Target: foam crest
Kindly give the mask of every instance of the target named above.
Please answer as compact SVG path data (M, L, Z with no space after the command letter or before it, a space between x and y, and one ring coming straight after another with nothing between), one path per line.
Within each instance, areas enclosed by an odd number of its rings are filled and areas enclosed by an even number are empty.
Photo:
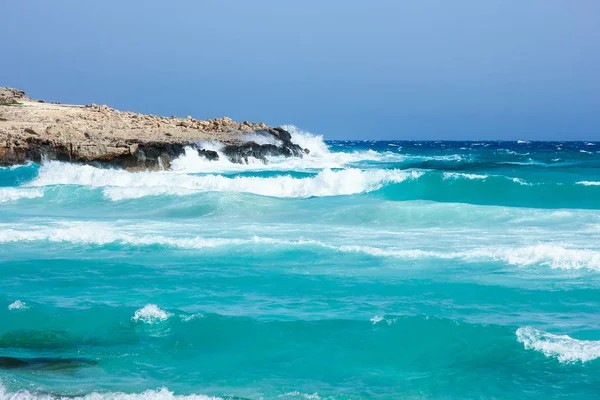
M580 340L574 339L566 335L556 335L538 330L531 327L523 327L516 330L517 340L524 344L524 348L538 351L549 357L556 358L560 362L565 363L588 362L600 357L600 341Z
M471 180L482 180L488 178L488 175L473 174L463 173L448 172L444 172L443 175L443 179L454 179L465 178Z
M161 309L155 304L148 304L140 309L136 311L132 318L134 321L138 321L143 322L148 324L152 324L166 321L171 315L171 314Z
M579 185L590 186L600 186L600 182L598 181L580 181L578 182L575 183Z
M34 163L30 161L26 162L28 163L22 164L17 164L5 167L0 167L0 170L8 170L13 171L23 168L31 167Z
M525 266L534 265L544 265L552 268L568 270L586 268L600 271L600 253L596 251L587 249L573 249L554 244L537 244L539 245L525 247L490 251L492 257L501 259L509 264ZM478 255L483 256L483 254Z
M397 321L397 319L395 318L387 318L381 315L376 315L370 319L370 322L374 325L381 324L379 323L384 324L391 325Z
M8 226L0 228L0 243L40 241L61 242L76 244L106 245L115 244L138 246L151 246L156 245L186 249L202 249L229 246L268 244L290 247L300 246L321 248L344 253L359 253L376 257L392 257L410 260L433 258L438 259L455 259L467 262L502 262L510 265L523 266L535 265L567 270L588 269L600 272L600 251L589 249L570 248L556 243L546 243L522 247L485 247L452 251L436 251L417 249L384 248L371 246L346 244L333 244L311 239L285 239L255 236L247 238L207 238L198 236L184 237L176 237L148 234L141 235L135 232L128 232L122 228L95 223L71 222L68 227L56 226L27 227L26 229L15 229Z
M35 186L58 185L80 185L104 188L104 195L113 201L155 195L184 195L202 192L237 192L284 198L300 198L360 194L376 190L390 183L398 183L408 179L418 179L423 172L396 170L373 170L347 169L336 171L328 169L323 170L313 177L301 178L294 178L289 175L265 178L257 177L228 177L220 175L207 175L199 176L170 172L137 172L133 173L121 170L95 168L90 166L50 162L42 167L39 176L29 184Z
M204 315L200 313L195 313L193 314L184 314L180 315L180 319L184 322L188 322L193 320L198 319L204 318Z
M489 247L458 251L442 252L417 249L385 249L374 247L354 245L338 246L329 247L344 252L357 252L379 257L394 257L408 259L436 258L441 259L460 259L468 262L489 261L501 261L510 265L525 266L537 265L550 267L554 269L575 270L584 268L600 272L600 252L588 249L575 249L567 248L557 244L539 244L534 246L498 248Z
M129 393L117 392L99 393L95 392L84 396L65 396L25 390L21 390L14 392L10 392L0 383L0 400L63 400L67 399L72 400L222 400L222 398L209 396L201 394L183 395L176 395L165 387L158 390L149 390L139 393Z
M183 238L158 235L138 235L124 232L120 229L114 229L100 224L78 223L73 223L71 227L66 228L60 227L41 227L23 230L11 229L0 229L0 243L43 241L98 245L119 244L138 246L162 245L172 247L192 249L209 248L226 245L236 245L253 242L253 239L238 239L193 237Z
M29 199L43 197L44 193L43 189L37 188L23 188L5 187L0 189L0 203L4 203L14 201L21 199Z
M16 300L8 306L8 310L21 310L30 308L30 306L24 302L23 302L20 300Z
M300 391L295 391L286 393L278 396L280 398L298 398L312 400L319 400L322 398L317 394L319 393L311 393L313 394L298 392Z
M289 132L292 137L292 142L299 145L300 147L308 149L310 151L309 155L320 157L331 154L328 147L325 143L322 135L314 135L306 131L304 131L293 125L285 125L281 127Z

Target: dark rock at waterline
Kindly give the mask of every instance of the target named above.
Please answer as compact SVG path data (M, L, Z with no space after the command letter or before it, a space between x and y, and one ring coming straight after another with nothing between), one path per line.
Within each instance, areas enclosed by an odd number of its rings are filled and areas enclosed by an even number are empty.
M239 144L231 144L224 147L223 152L228 159L234 163L248 163L250 157L260 160L264 163L268 163L267 156L300 157L309 153L309 149L304 149L291 141L291 134L282 128L273 128L275 129L262 130L254 133L268 137L272 136L279 144L259 144L254 141L249 141ZM204 149L198 149L199 154L209 160L215 160L219 158L218 152Z
M6 357L0 356L0 368L3 369L8 369L21 368L29 366L29 363L23 360L11 357Z
M99 166L110 166L133 170L145 170L166 169L170 168L172 161L185 153L185 147L197 148L198 154L209 160L216 160L220 157L216 151L203 149L193 142L183 141L140 141L135 139L119 141L105 141L101 144L81 142L76 143L51 140L38 136L31 135L22 142L14 143L0 150L0 164L6 165L21 164L30 161L40 163L43 159L88 164ZM291 134L281 128L276 128L255 132L262 135L270 135L278 140L277 144L259 144L253 141L232 143L226 143L223 152L232 163L248 163L248 158L253 157L267 163L267 156L301 157L309 152L291 141Z
M199 155L211 161L219 159L219 156L217 152L212 150L201 149L197 149Z
M24 369L59 370L77 368L96 364L96 362L90 360L71 358L20 358L0 356L0 369Z
M151 141L141 142L135 140L112 143L95 148L93 144L68 144L32 137L27 137L27 146L10 153L5 153L2 161L7 164L14 164L23 163L30 160L39 163L44 159L89 164L101 166L113 166L132 170L169 168L173 160L184 154L186 146L193 143L180 143Z
M264 163L268 163L266 156L284 156L288 157L293 156L299 156L300 154L293 149L283 146L279 146L271 144L265 144L261 145L251 141L240 145L230 146L226 146L224 149L224 153L232 163L248 163L248 159L251 157L260 160Z

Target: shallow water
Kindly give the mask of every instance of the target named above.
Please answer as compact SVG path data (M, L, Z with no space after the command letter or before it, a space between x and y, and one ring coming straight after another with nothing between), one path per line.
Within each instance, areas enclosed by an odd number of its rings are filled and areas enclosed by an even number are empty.
M295 140L312 152L303 159L271 159L268 166L256 161L244 166L203 160L191 150L175 162L171 171L137 173L52 162L0 169L0 358L0 399L49 399L64 396L129 399L148 398L348 399L363 398L596 398L600 387L600 142L326 142L292 128Z

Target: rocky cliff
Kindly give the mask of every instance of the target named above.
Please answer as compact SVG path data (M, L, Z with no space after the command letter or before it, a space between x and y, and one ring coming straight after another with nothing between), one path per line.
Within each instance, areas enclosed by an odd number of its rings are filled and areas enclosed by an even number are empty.
M267 162L266 157L272 155L301 157L308 151L293 143L290 133L281 128L273 128L262 123L236 122L227 117L210 120L198 120L189 116L185 118L156 116L116 110L105 105L66 105L30 99L23 91L10 88L0 88L0 165L20 164L29 161L39 162L44 159L115 166L133 170L169 168L171 161L184 153L185 147L194 147L200 155L212 161L220 156L217 152L204 148L203 143L220 142L223 146L222 153L234 163L247 163L250 156Z

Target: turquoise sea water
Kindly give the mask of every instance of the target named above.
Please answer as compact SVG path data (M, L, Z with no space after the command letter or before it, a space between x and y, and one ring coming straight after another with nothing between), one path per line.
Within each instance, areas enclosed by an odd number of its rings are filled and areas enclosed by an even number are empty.
M248 165L203 161L191 150L168 171L138 173L53 162L0 169L0 399L50 399L69 397L128 399L205 399L209 397L260 399L347 399L598 398L600 386L600 142L323 142L320 138L294 130L294 140L312 151L304 159L272 159L268 166L256 161Z

